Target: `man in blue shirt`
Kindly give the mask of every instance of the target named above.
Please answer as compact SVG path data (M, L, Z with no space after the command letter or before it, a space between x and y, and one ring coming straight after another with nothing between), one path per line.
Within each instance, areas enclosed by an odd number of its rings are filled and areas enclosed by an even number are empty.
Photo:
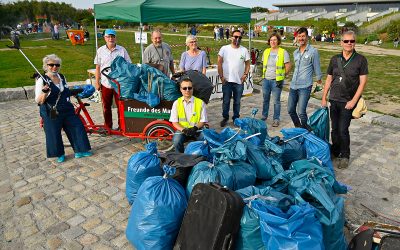
M321 84L322 73L320 67L320 60L318 50L309 44L308 43L308 32L306 28L303 27L298 30L297 41L299 48L294 51L294 56L295 66L292 80L290 86L290 90L288 100L288 112L295 127L302 127L307 129L311 129L307 124L307 115L306 110L310 96L313 83L313 74L315 74L318 84ZM298 114L296 110L300 112Z

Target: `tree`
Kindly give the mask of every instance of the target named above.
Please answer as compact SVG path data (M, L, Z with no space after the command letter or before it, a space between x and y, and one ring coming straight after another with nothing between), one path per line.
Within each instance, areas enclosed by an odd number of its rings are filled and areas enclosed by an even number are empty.
M351 21L347 22L346 22L343 27L343 30L351 30L355 32L356 33L358 33L358 26L353 22L349 22Z
M259 7L255 7L251 9L251 13L264 12L269 13L269 9L267 8Z
M400 37L400 20L395 20L397 21L391 21L388 26L387 28L387 32L389 40L393 40Z
M321 35L324 31L328 31L330 33L334 32L335 34L338 30L338 28L336 20L330 19L320 18L316 24L315 22L315 29L316 33L320 33Z

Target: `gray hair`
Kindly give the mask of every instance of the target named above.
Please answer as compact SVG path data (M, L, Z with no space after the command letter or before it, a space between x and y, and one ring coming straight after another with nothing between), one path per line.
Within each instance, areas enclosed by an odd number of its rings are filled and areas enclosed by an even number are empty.
M354 39L356 39L356 35L354 31L352 30L348 30L344 32L343 32L341 36L341 37L343 41L343 37L347 35L349 35L353 36Z
M49 61L51 61L55 63L57 63L61 65L62 61L58 56L54 54L49 54L51 55L46 55L43 59L43 69L46 73L47 71L47 63L48 65ZM61 67L60 65L59 70Z
M193 40L197 41L197 40L196 36L192 35L188 35L186 39L186 45L187 45Z
M152 38L154 34L157 33L159 33L162 37L162 34L160 30L158 29L154 30L151 32L151 36Z

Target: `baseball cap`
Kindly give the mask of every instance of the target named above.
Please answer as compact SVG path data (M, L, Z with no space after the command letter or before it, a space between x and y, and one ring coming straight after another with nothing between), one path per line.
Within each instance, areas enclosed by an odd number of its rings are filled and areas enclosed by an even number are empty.
M111 29L106 29L104 35L112 35L116 36L116 34L115 30Z

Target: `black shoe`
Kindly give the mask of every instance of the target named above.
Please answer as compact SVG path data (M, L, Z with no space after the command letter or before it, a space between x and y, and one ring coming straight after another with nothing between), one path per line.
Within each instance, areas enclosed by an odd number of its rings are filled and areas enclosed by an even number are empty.
M222 127L225 127L227 125L228 119L224 118L220 123L221 128Z

